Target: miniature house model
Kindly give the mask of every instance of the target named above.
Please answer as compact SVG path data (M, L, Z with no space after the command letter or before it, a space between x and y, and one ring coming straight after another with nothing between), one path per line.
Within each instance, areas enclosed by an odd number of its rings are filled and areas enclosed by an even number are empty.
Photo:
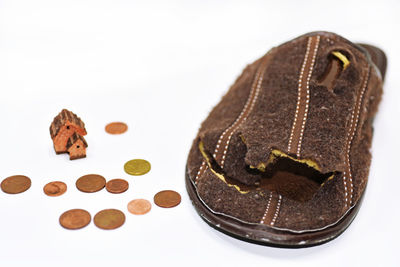
M57 154L64 153L70 153L70 160L74 159L86 157L86 152L87 144L83 136L87 134L84 123L82 121L77 115L70 111L63 109L54 119L50 127L50 131L51 137L53 141L55 151Z
M75 133L68 139L67 146L67 150L69 154L71 160L82 158L86 157L86 149L88 145L87 144L85 139L80 135L76 133Z

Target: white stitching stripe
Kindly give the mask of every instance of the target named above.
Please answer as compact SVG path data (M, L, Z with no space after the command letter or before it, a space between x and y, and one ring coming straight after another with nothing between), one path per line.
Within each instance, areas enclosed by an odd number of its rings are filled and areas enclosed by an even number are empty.
M311 47L314 39L314 35L308 38L307 44L306 51L300 72L298 83L298 92L296 108L295 115L288 144L288 152L290 152L292 148L293 144L293 140L297 126L298 122L300 116L303 116L299 136L297 143L297 149L296 151L297 157L300 157L301 145L308 113L310 97L310 82L320 41L320 36L316 36L314 45L312 50ZM279 215L282 200L282 196L278 194L278 198L274 215L269 225L273 227ZM305 81L306 97L305 102L304 113L300 115L300 107L302 103L302 96L304 93L304 83ZM269 205L271 203L268 203L267 209L262 220L263 223L265 221L266 213L268 213ZM306 73L307 64L309 67ZM311 50L312 54L310 55Z
M292 150L291 149L292 141L294 133L294 132L297 122L299 110L301 98L301 91L303 79L304 77L303 78L305 68L308 58L309 55L312 38L310 36L308 39L306 51L301 69L299 78L298 83L298 92L297 103L296 107L295 116L291 132L288 144L288 151Z
M283 196L279 195L278 202L275 212L274 216L270 224L272 226L274 225L278 216L281 204L282 197Z
M260 222L262 224L264 224L266 217L270 207L271 201L273 195L271 191L270 193L268 202L267 207L262 218Z
M309 108L310 94L310 81L312 74L319 45L320 41L320 36L316 36L314 45L312 50L311 47L314 36L308 38L306 51L303 62L300 72L298 83L298 92L296 108L295 115L288 144L288 152L296 153L297 157L300 157L301 145L308 113ZM298 139L299 140L293 141L297 127L299 116L303 116ZM305 102L304 111L300 112L300 108L303 103L303 99L304 89L306 90L306 97ZM294 151L292 150L292 146L297 146L297 149ZM309 67L306 71L306 65L309 65ZM297 144L292 144L294 142ZM312 51L312 54L309 53Z
M251 91L244 107L240 114L231 126L226 129L222 134L219 139L215 150L213 156L215 158L217 157L221 143L226 134L230 131L229 135L224 148L220 164L221 168L225 167L224 166L227 151L231 138L236 130L237 130L241 123L245 121L252 110L259 95L259 92L262 84L264 68L260 67L256 74L255 80L254 80ZM243 117L246 112L247 112L247 116ZM242 122L240 120L243 118Z
M317 36L316 44L314 49L311 63L307 78L306 84L307 92L306 101L306 105L300 133L299 141L297 149L297 157L300 157L300 152L301 148L302 140L303 135L307 117L308 113L309 104L310 96L310 91L309 87L310 81L312 75L312 71L315 63L315 59L317 54L318 49L320 40L320 36Z
M202 163L198 171L194 181L195 181L196 185L198 181L197 181L200 175L207 170L208 166L206 163L207 162L203 159ZM204 170L202 173L203 168Z
M369 67L363 81L362 90L358 99L356 100L358 101L355 108L353 110L351 116L351 121L348 133L347 134L347 141L346 145L347 145L345 161L345 165L347 166L348 170L343 172L343 180L345 191L345 207L350 206L352 201L353 195L353 183L351 170L350 153L351 148L351 144L356 132L358 124L360 113L361 105L363 101L363 97L368 83L370 73L370 69ZM350 193L348 192L347 181L347 176L349 179L350 189ZM351 195L348 197L349 193ZM355 114L356 111L356 116Z
M232 129L232 131L229 135L224 148L220 165L222 169L223 168L229 143L233 134L240 125L239 121L243 118L242 123L247 119L247 117L243 117L247 110L247 116L249 115L252 110L259 95L259 92L262 84L264 68L264 63L262 62L256 73L256 75L249 95L245 105L241 112L232 125L225 129L219 138L214 152L212 157L216 158L220 150L221 145L223 139L228 132ZM208 166L204 158L200 167L194 180L196 185L197 184L199 177L207 170Z

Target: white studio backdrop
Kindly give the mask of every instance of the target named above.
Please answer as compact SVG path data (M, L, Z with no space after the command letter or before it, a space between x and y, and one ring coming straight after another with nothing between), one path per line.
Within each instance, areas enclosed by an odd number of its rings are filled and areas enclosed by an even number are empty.
M16 174L24 174L32 178L32 188L19 195L10 195L0 192L0 266L106 266L110 265L129 266L136 264L190 266L220 265L241 266L271 265L278 266L397 266L397 240L400 236L398 211L400 178L396 168L400 144L397 137L399 131L400 59L398 30L400 1L124 1L43 1L0 0L0 120L1 128L0 179ZM200 219L192 206L185 190L184 171L188 152L199 125L247 64L257 59L271 48L307 32L316 30L333 31L353 41L369 43L381 47L387 54L389 63L380 110L374 122L373 158L366 195L358 216L342 236L322 246L296 250L265 247L240 241L217 232ZM55 155L48 130L52 120L62 108L70 109L82 118L87 128L88 153L86 159L69 161L67 155ZM71 208L85 208L93 215L102 208L120 208L127 217L125 225L114 231L99 230L93 223L79 231L67 231L58 224L59 214ZM75 179L87 173L99 173L108 179L123 178L130 182L130 189L125 193L115 196L104 191L86 195L75 188ZM178 207L167 210L153 205L149 214L135 217L126 210L127 203L134 198L152 199L155 193L165 189L177 190L182 196L182 202ZM138 177L129 176L123 170L123 163L134 158L143 158L151 161L152 169L148 174ZM62 197L50 198L41 192L44 185L53 179L67 182L68 190ZM104 126L111 121L124 121L130 126L128 132L120 137L105 134Z

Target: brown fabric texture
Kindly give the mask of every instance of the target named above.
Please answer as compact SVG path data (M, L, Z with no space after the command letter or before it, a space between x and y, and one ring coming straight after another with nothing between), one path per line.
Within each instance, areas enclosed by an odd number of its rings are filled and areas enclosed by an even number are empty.
M187 165L188 174L194 185L199 196L212 212L227 215L247 223L260 224L291 231L311 231L326 227L336 222L358 202L366 186L371 158L370 149L372 138L372 122L382 95L382 86L386 65L386 59L382 51L370 46L361 47L333 33L325 32L314 32L299 37L271 50L257 61L247 66L239 77L202 124L190 150ZM331 89L321 82L333 60L341 63L340 72L334 78ZM201 142L204 146L204 152L210 158L207 163L199 148ZM334 58L333 51L339 52L344 58ZM346 58L350 64L345 65Z

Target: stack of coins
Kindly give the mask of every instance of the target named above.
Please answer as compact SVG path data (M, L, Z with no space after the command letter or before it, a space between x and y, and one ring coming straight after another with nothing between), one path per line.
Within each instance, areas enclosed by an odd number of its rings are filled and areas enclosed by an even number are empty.
M44 186L43 190L46 195L51 196L59 196L63 194L67 191L67 186L64 182L58 181L53 181L55 182L50 182Z

